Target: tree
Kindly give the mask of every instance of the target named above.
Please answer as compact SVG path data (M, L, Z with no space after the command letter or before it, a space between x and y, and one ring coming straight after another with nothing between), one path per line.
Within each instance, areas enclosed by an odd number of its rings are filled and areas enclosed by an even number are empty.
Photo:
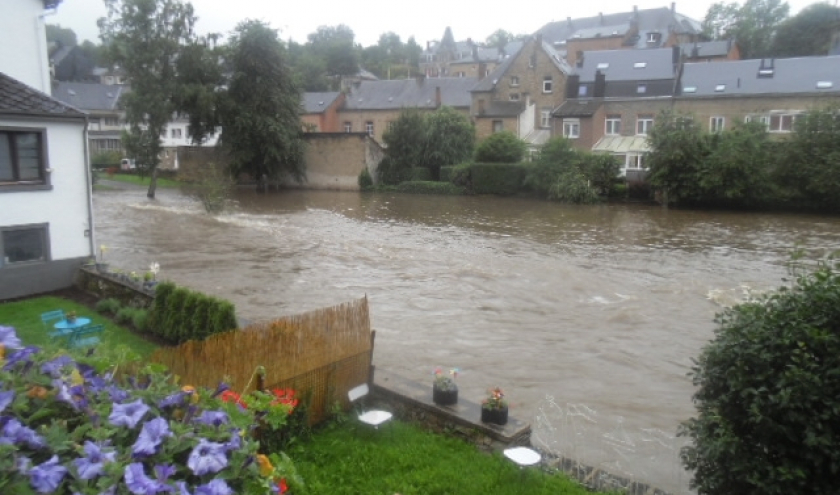
M231 166L233 174L248 173L259 179L263 178L276 179L286 173L299 182L305 180L305 171L303 159L304 145L301 134L300 107L300 93L293 77L285 62L285 53L276 31L260 21L248 20L238 25L230 42L230 77L227 94L220 110L220 119L223 130L221 138L222 144L231 157Z
M494 133L479 143L476 149L475 156L475 160L479 162L492 163L516 163L521 162L525 154L527 145L524 141L515 136L512 132L506 131Z
M698 177L702 201L715 203L719 205L754 205L769 198L772 191L770 172L773 161L769 138L765 125L759 122L750 122L738 125L733 129L709 136L709 153L700 164Z
M77 34L70 28L63 28L59 25L46 24L46 36L47 42L53 42L62 47L70 47L77 46Z
M442 166L454 165L466 161L472 157L475 144L475 131L474 126L467 117L448 106L442 106L426 118L424 165L430 169L435 180L439 179L439 171Z
M651 186L662 194L662 202L665 206L672 202L694 201L702 197L699 185L701 177L700 168L702 162L709 153L708 144L702 133L699 125L691 115L664 111L657 116L654 126L647 139L649 145L652 150L646 158L649 169L648 180Z
M710 35L716 38L737 40L742 58L746 59L772 56L771 50L775 33L781 22L786 19L789 11L788 4L779 0L746 0L742 6L732 3L715 3L708 9L704 24L704 30Z
M840 350L840 265L831 260L820 264L814 272L797 276L794 286L726 310L716 317L715 338L703 348L690 373L696 389L693 399L698 414L681 425L679 435L689 437L692 443L681 450L682 463L693 472L692 486L701 494L777 495L799 493L826 495L837 493L837 481L840 465Z
M123 133L123 144L130 156L136 159L141 173L151 175L147 197L155 197L157 170L162 149L160 136L173 114L177 111L176 98L178 87L176 64L183 46L193 42L193 30L196 19L191 3L183 3L179 0L106 0L108 17L99 21L101 36L107 43L105 50L107 59L124 70L132 86L132 91L124 94L120 101L125 111L129 130Z
M533 165L529 167L524 183L539 195L548 197L551 186L557 183L560 177L567 169L577 168L578 154L573 147L569 139L562 137L557 137L551 139L543 145L538 156Z
M323 60L326 70L326 74L334 78L356 74L359 70L359 54L354 41L355 36L353 32L348 26L342 24L337 26L319 26L315 32L308 35L308 46L312 54Z
M385 184L395 185L409 178L411 168L424 165L424 158L426 127L425 118L417 108L407 108L402 110L399 116L383 134L383 140L387 147L385 151L386 159L381 162L378 171L378 179Z
M222 89L226 82L223 75L224 67L219 61L223 59L226 49L217 45L218 35L209 35L183 46L176 63L178 84L174 98L179 111L185 113L189 121L189 137L194 144L201 144L209 136L215 133L220 124L219 109L226 94Z
M772 54L777 57L796 57L826 55L831 47L832 36L840 24L840 8L824 3L815 3L805 8L796 15L782 22L778 27L773 43Z
M511 33L502 29L498 29L492 33L488 36L484 43L485 46L488 47L496 48L500 50L504 48L509 43L515 39L515 36Z

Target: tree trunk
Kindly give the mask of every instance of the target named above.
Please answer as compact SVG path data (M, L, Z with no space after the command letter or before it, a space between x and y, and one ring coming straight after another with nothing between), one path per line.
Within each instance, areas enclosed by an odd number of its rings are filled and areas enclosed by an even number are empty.
M147 195L148 198L153 199L155 198L156 182L158 170L156 166L152 171L150 178L150 183Z

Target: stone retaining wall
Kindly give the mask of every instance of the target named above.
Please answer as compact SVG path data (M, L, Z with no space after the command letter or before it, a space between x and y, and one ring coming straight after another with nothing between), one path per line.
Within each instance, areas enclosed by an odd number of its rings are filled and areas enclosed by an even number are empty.
M100 273L95 269L84 266L78 269L75 283L80 289L101 299L112 298L119 300L122 305L142 309L150 309L154 299L154 290L143 289L140 285L130 281L122 280L119 275L108 273Z

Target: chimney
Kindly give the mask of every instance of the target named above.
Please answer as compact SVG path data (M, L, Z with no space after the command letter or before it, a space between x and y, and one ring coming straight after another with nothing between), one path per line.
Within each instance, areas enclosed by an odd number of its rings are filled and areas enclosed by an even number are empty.
M593 97L604 97L605 95L606 83L605 78L606 80L606 75L599 70L597 70L595 76L594 86L593 91Z
M440 108L442 104L441 90L440 86L436 86L435 89L435 108Z
M573 74L568 77L566 87L566 99L571 99L579 97L580 77L578 74Z
M572 19L570 16L568 17L567 18L567 24L569 28L573 28Z
M485 102L483 98L479 98L478 101L478 115L484 115L485 111Z
M672 13L676 13L676 4L675 2L671 2L671 11Z
M487 70L486 69L486 64L483 62L479 62L478 67L478 73L477 75L479 80L483 79L486 75Z
M599 12L599 21L601 26L604 26L605 20L604 22L604 17L602 12Z
M576 52L575 64L577 68L583 67L584 63L584 53L581 49Z

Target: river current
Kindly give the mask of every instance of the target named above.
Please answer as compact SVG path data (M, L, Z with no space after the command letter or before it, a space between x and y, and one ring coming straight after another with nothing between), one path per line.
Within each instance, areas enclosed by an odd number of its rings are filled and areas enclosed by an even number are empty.
M421 382L431 382L434 367L459 368L460 395L479 401L488 387L502 386L511 404L511 414L534 425L534 444L631 479L644 481L673 492L687 492L688 476L679 466L678 450L684 439L674 437L678 424L693 415L689 372L693 359L713 336L715 314L744 297L781 286L791 252L799 248L816 257L840 246L840 218L830 216L666 210L655 206L631 205L571 206L516 198L419 196L295 190L267 195L239 189L234 207L218 218L205 214L200 204L177 191L159 189L156 200L148 200L143 189L97 191L94 197L97 243L108 245L107 261L124 270L145 271L152 261L161 264L160 277L234 302L241 318L263 320L333 305L368 295L376 342L374 365Z

